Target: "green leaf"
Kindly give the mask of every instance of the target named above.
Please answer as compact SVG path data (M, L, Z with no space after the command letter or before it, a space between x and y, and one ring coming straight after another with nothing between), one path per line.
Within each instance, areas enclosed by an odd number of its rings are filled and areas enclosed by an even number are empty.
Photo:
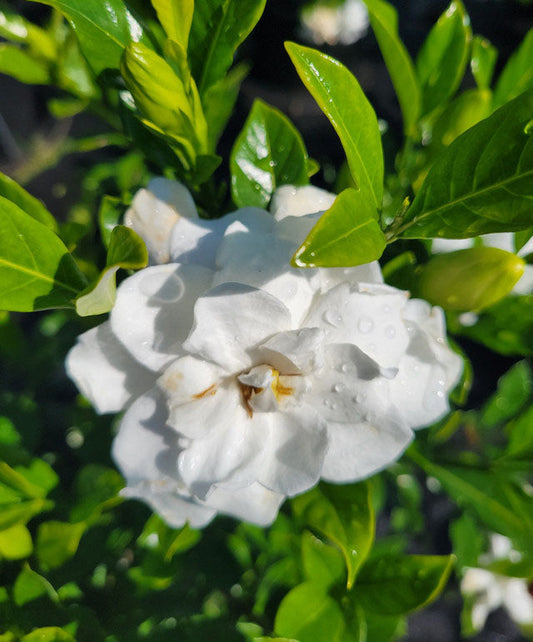
M278 110L259 100L256 100L241 132L237 138L232 149L230 162L232 195L237 207L254 206L265 208L276 188L283 184L304 185L308 183L307 168L307 153L301 136L289 120Z
M505 355L514 355L529 356L533 355L533 295L525 296L511 296L491 308L479 316L477 323L469 328L464 326L459 328L461 334L482 343L495 351Z
M532 227L525 230L515 233L514 238L514 250L518 253L526 244L533 236L533 227Z
M25 474L24 476L24 469L16 470L8 465L6 462L0 462L0 481L18 492L22 497L29 499L36 499L43 498L46 494L47 490L29 480Z
M333 598L327 595L325 587L309 582L305 582L291 590L283 599L278 609L275 620L274 629L278 635L296 639L301 642L342 642L345 629L344 619L340 608Z
M181 45L186 53L188 44L189 34L192 22L194 9L194 0L181 0L177 2L174 0L151 0L157 14L159 21L163 27L169 39L170 39Z
M452 522L449 529L453 547L453 552L457 558L459 567L474 567L478 566L478 559L483 550L484 542L484 537L477 523L469 514L465 512L459 518Z
M21 638L21 642L76 642L74 637L64 630L58 627L53 626L51 627L43 627L35 630Z
M51 501L43 499L32 499L34 500L22 501L16 504L12 503L8 506L2 505L0 513L0 530L9 528L19 523L27 523L33 517L45 511L51 510L54 505Z
M81 538L87 527L86 522L72 523L74 524L56 521L48 521L40 524L38 530L36 546L36 552L40 568L46 571L59 567L66 561L75 555Z
M327 588L343 582L344 577L345 564L341 553L337 548L327 544L322 541L306 530L302 535L301 541L302 561L305 577L307 581L322 585Z
M76 301L76 311L81 317L106 313L113 307L116 296L116 284L115 277L118 269L139 269L145 267L148 262L148 253L143 239L130 228L118 224L111 232L108 250L106 267L101 274L96 284L87 292L78 297Z
M384 165L380 131L375 112L352 73L338 61L313 49L287 42L285 46L301 79L331 123L341 140L352 176L364 199L369 198L376 211L380 208L383 196L383 179Z
M121 476L116 470L95 464L88 464L82 468L76 479L76 492L78 500L70 512L70 518L71 522L87 521L89 523L105 509L111 507L120 500L117 493L124 487L124 481Z
M121 216L124 213L125 207L120 199L106 194L102 199L98 213L98 221L100 233L105 246L108 247L110 242L112 230L117 226Z
M454 141L434 163L396 233L406 238L428 238L438 236L449 238L465 238L493 232L514 231L530 227L533 222L531 203L533 196L533 132L529 132L527 126L533 116L533 89L497 110L493 115L474 126Z
M492 427L514 418L526 405L533 393L533 378L531 369L528 363L524 360L513 365L498 381L498 386L496 391L483 408L480 418L481 425L485 427Z
M522 93L533 86L533 67L531 63L533 59L533 29L530 29L520 45L510 58L498 79L494 92L494 98L493 103L495 108L500 106Z
M434 256L420 271L419 278L418 294L432 304L441 306L445 309L462 311L469 310L478 311L490 307L509 294L524 272L525 261L514 254L494 247L475 247Z
M369 553L374 539L375 525L374 511L371 502L371 485L367 482L340 486L322 483L310 491L293 499L292 506L297 517L305 524L328 538L339 547L344 557L347 569L347 586L351 589L359 570Z
M256 25L262 14L267 0L205 0L196 3L189 40L189 53L192 71L202 97L209 88L223 77L232 64L235 51Z
M494 68L498 54L496 48L492 46L490 42L481 36L474 36L472 43L471 67L472 73L475 79L478 88L482 90L489 89L492 80Z
M419 86L413 63L398 33L398 17L396 9L390 4L382 0L364 0L369 12L370 21L397 95L402 113L404 124L404 129L407 135L414 135L421 108L421 99Z
M15 311L30 311L58 307L72 307L72 301L86 285L86 280L61 240L46 226L38 222L13 203L0 196L0 280L2 287L0 294L0 308Z
M333 204L321 217L293 257L292 264L298 267L344 267L364 264L379 259L385 248L387 242L376 218L375 206L365 198L360 190L347 188L337 197Z
M3 6L0 9L0 36L11 42L26 45L29 53L38 58L53 61L57 58L56 44L51 34L26 19L18 13L10 10Z
M472 37L469 18L460 0L453 0L433 28L424 43L418 55L416 62L416 69L422 92L422 113L427 114L437 107L445 103L456 91L463 77L469 59L470 43Z
M449 577L454 561L453 556L439 556L405 555L401 557L385 557L370 560L362 567L357 583L357 597L366 611L387 616L400 615L421 608L435 599L443 589Z
M0 531L0 558L4 558L10 560L19 560L30 556L33 551L33 544L31 536L28 530L24 524L19 523Z
M18 575L13 587L13 597L14 601L17 606L22 606L34 600L43 596L47 596L56 603L58 599L57 594L52 585L45 578L34 571L33 571L27 564Z
M248 73L249 69L248 65L242 63L237 65L223 78L211 86L205 93L202 100L206 121L208 125L208 149L214 150L221 135L228 121L232 114L242 81Z
M0 196L12 202L29 215L56 233L58 228L55 217L45 208L41 202L30 194L21 186L15 181L8 176L0 172Z
M26 52L15 46L4 43L0 43L0 73L8 75L26 84L36 84L45 85L50 83L51 79L48 67L40 61L34 58Z
M107 0L103 3L81 0L31 0L53 7L62 13L70 23L76 34L82 51L94 72L98 74L105 69L118 69L122 52L128 43L148 40L141 25L122 0Z
M508 428L510 435L509 443L504 453L503 458L508 459L522 459L533 460L533 405L530 405L528 409L524 412L511 423Z

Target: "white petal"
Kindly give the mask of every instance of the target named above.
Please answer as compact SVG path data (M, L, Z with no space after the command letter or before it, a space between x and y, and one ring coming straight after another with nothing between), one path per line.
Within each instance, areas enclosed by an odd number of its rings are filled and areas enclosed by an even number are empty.
M524 272L523 274L512 290L513 294L520 295L527 295L533 292L533 265L525 265Z
M459 250L471 248L474 244L474 240L470 238L466 239L433 239L431 247L431 250L433 254L447 253Z
M275 233L277 237L291 242L297 247L302 244L322 215L322 211L318 213L301 216L287 216L278 221L275 229Z
M214 508L218 511L260 526L269 526L275 519L284 496L273 492L263 487L259 483L254 483L249 486L235 490L227 490L221 487L214 488L205 504Z
M509 578L506 584L503 601L513 620L520 625L524 625L533 623L533 598L529 592L526 580L517 578Z
M273 295L285 304L290 309L294 324L299 325L308 311L315 289L310 281L315 274L315 270L307 271L292 268L289 264L290 259L296 248L291 242L279 239L271 234L249 231L237 222L229 227L219 248L216 261L220 269L214 276L214 285L226 282L237 282L258 288Z
M112 332L108 321L79 336L76 344L70 351L66 360L66 371L81 391L91 402L98 413L118 412L126 406L131 399L141 394L153 385L153 374L132 358Z
M236 283L227 283L214 288L205 295L199 298L195 306L193 329L184 345L185 349L191 353L218 364L229 372L236 373L253 365L251 355L257 346L276 333L291 328L291 320L289 311L281 302L266 292Z
M366 291L358 291L347 284L342 284L315 300L303 325L309 327L319 327L324 330L328 343L352 343L358 347L384 367L395 367L405 351L409 341L406 329L401 314L406 302L407 293L379 285L365 285Z
M110 316L112 330L128 350L137 360L148 368L157 371L182 353L181 345L191 329L193 318L193 307L196 300L211 284L212 272L203 266L169 264L150 267L138 272L124 281L117 290L117 299Z
M325 293L341 283L348 283L351 285L355 285L359 283L374 283L379 284L383 283L383 278L378 261L374 261L363 265L347 268L319 268L318 271L320 282L321 291Z
M142 189L137 192L130 207L125 214L124 222L141 236L146 244L152 263L164 263L168 261L170 256L170 240L172 229L181 217L196 218L197 214L194 202L189 192L185 186L177 182L162 178L155 178L150 181L147 189Z
M243 228L247 229L254 232L271 233L275 226L275 221L272 215L265 210L255 207L245 207L228 214L222 218L227 224L226 229L235 222L239 222Z
M300 216L325 211L332 205L337 195L313 186L298 187L286 185L277 189L273 196L270 208L276 220L281 220L288 216Z
M362 421L352 424L328 423L328 447L321 475L324 479L334 482L348 482L366 478L383 469L399 458L412 439L413 433L397 415L396 416L392 408L387 416L380 416L378 421L371 423L367 421Z
M259 351L266 361L281 373L286 375L308 373L323 366L324 332L317 328L303 328L299 330L293 330L276 334L260 346Z

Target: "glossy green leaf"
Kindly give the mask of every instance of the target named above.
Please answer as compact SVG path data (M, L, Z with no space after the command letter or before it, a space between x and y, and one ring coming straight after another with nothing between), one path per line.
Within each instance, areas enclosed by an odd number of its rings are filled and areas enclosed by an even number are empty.
M459 567L469 566L474 567L478 566L478 559L483 550L484 544L484 539L483 534L475 520L471 517L469 513L465 512L459 518L452 522L449 529L453 547L453 553L457 558Z
M390 4L382 0L364 0L369 12L370 21L397 95L403 118L405 131L409 136L415 133L421 106L420 90L413 63L398 33L398 17L396 9Z
M459 506L471 508L488 528L512 538L525 542L533 540L533 498L527 496L523 489L516 487L511 481L492 469L480 469L448 465L445 467L435 463L422 456L412 445L408 452L409 456L428 474L436 478Z
M325 587L309 582L305 582L291 590L283 599L278 609L275 620L274 629L278 635L296 639L301 642L342 642L345 629L343 614L335 600L327 594Z
M208 125L208 149L215 150L218 141L228 121L232 114L238 95L241 84L248 73L249 69L248 65L242 63L237 65L223 78L211 86L205 93L202 100L206 121Z
M3 558L10 560L19 560L30 556L33 551L33 544L31 536L28 530L24 524L19 523L0 531L0 559Z
M362 567L357 583L357 598L366 610L381 615L400 615L421 608L435 599L440 593L446 584L452 568L454 560L453 556L438 556L406 555L401 557L384 557L370 560Z
M293 499L292 503L293 511L303 523L325 536L339 547L344 557L347 569L347 587L351 588L358 572L372 546L375 529L375 518L370 496L371 486L367 481L361 483L339 486L323 483L308 492Z
M376 213L381 206L383 194L383 179L384 165L380 133L375 112L352 73L338 61L316 50L288 42L285 46L301 79L335 129L343 145L350 171L363 199L370 199Z
M417 57L416 64L416 70L422 93L422 113L427 114L437 107L445 103L456 91L463 77L470 56L470 44L472 36L469 18L460 0L452 0L451 4L438 20L425 41Z
M0 43L0 73L8 75L24 83L29 84L45 85L50 83L51 79L48 67L40 61L34 58L25 51L15 46L4 43Z
M256 25L262 14L267 0L206 0L201 2L196 2L189 42L189 52L192 71L202 97L209 88L223 77L231 66L236 49L244 40Z
M40 568L46 571L59 567L66 561L75 555L81 538L86 529L87 525L83 522L75 523L70 523L55 521L47 521L40 524L38 529L36 545L36 552Z
M343 582L345 569L345 563L342 555L338 549L324 542L306 530L302 535L301 542L302 564L306 580L322 585L327 588Z
M56 44L51 34L26 19L18 13L9 9L5 5L0 8L0 36L6 40L27 46L28 52L35 56L44 60L54 61L57 55L56 48Z
M308 183L307 168L307 153L301 136L289 120L278 110L259 100L256 100L241 132L237 138L233 147L230 161L232 194L235 204L239 207L251 206L266 207L275 189L283 184L304 185Z
M533 355L533 295L525 296L512 296L497 304L481 315L474 326L463 326L459 330L462 335L482 343L495 351L505 355L514 355L529 356Z
M70 23L76 34L82 51L94 72L98 74L105 69L118 69L121 56L123 50L130 41L137 42L147 40L141 25L129 9L123 0L107 0L103 3L83 0L31 0L53 7L62 13Z
M194 0L181 0L177 3L176 0L151 0L157 14L159 20L169 38L182 46L186 52L192 22L194 9Z
M42 224L54 231L58 229L56 220L40 201L27 192L26 190L10 177L0 172L0 196L12 202L29 215Z
M2 287L0 294L0 308L17 311L29 311L57 307L72 307L72 301L86 285L86 281L67 249L57 236L46 226L38 222L12 202L0 196L0 280Z
M111 232L108 250L106 267L101 274L97 282L90 290L76 299L76 311L81 317L106 313L113 307L116 296L116 273L120 268L127 269L139 269L145 267L148 262L148 253L143 239L130 228L118 224Z
M531 203L533 196L533 137L527 127L533 115L533 89L497 110L493 115L474 126L454 141L436 160L399 228L394 232L398 235L409 238L428 238L438 236L450 238L465 238L493 232L521 230L531 226L533 222Z
M528 32L520 45L510 58L499 77L494 92L494 108L498 107L522 93L533 86L533 67L531 63L533 59L533 27Z
M447 310L465 311L469 310L478 311L490 307L509 294L523 274L525 263L521 258L512 253L493 247L476 247L438 255L432 258L420 271L418 293L424 299Z
M75 638L66 631L58 627L53 626L51 627L43 627L35 630L21 638L21 642L76 642Z
M392 642L401 639L407 635L407 628L405 616L386 616L380 613L374 613L366 610L365 614L366 626L366 639L360 642Z
M23 606L36 599L46 596L53 601L58 601L57 593L47 579L35 572L30 567L26 565L19 574L16 579L13 588L13 597L14 601L17 606Z
M385 249L386 241L376 218L375 206L365 198L360 190L347 188L338 196L331 207L324 213L295 254L292 261L296 267L345 267L363 264L379 259Z
M481 425L485 427L491 427L505 422L517 416L520 411L524 408L533 395L533 375L529 364L524 360L513 365L498 381L498 386L496 391L483 407L480 418Z
M480 36L474 36L472 42L471 67L472 73L476 81L478 88L482 90L490 88L495 65L498 54L496 48L492 46L488 40Z
M100 233L105 246L108 247L110 242L112 230L117 226L121 216L124 213L125 207L120 199L116 197L105 195L102 199L98 213L98 221Z
M533 405L530 405L528 409L519 416L515 421L511 422L508 428L510 435L509 442L504 454L504 458L509 459L526 459L530 461L533 459Z

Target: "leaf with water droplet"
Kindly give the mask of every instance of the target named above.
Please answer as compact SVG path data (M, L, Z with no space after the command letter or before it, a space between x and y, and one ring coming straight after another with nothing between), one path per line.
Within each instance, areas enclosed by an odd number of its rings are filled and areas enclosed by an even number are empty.
M371 502L371 487L368 481L355 484L339 486L323 483L308 492L293 499L292 506L294 513L301 522L322 534L339 547L344 557L347 569L347 586L349 590L353 585L358 572L369 553L374 539L375 525L374 511Z

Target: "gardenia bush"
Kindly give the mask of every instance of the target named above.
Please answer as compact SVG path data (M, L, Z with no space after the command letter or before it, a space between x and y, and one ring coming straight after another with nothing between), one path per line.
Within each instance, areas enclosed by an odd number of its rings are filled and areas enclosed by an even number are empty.
M172 526L205 526L218 511L264 526L273 522L283 498L305 492L320 480L351 482L370 476L398 458L414 436L412 430L433 423L449 410L447 395L462 371L462 361L446 344L443 311L384 284L378 263L343 269L295 269L288 260L334 196L312 187L282 187L274 197L272 213L256 208L243 208L218 220L201 220L187 191L181 184L156 178L136 195L125 220L144 237L155 264L138 272L121 283L109 321L83 334L67 358L67 371L100 413L126 410L113 446L114 457L128 482L121 494L145 500Z

